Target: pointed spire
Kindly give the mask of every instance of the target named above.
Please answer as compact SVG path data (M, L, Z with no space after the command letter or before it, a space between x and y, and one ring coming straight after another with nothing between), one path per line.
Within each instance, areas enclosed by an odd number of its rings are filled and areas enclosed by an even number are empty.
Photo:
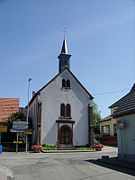
M65 68L71 69L70 68L70 59L71 55L69 54L68 53L67 42L65 36L64 38L61 51L60 55L58 56L59 62L59 72L60 72Z
M61 51L61 53L68 54L67 42L65 36L63 42L63 43Z

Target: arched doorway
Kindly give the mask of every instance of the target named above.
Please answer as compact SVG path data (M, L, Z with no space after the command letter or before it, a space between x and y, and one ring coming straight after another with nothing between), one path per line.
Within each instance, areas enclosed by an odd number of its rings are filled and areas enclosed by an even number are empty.
M72 131L70 127L71 126L65 125L64 125L60 127L59 132L59 143L62 144L66 144L64 145L68 144L66 145L71 144L72 144Z

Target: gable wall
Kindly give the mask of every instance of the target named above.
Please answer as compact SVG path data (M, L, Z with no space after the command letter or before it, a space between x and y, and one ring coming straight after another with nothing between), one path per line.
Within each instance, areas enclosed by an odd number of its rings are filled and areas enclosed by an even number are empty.
M75 122L73 129L74 133L73 131L74 136L73 137L73 141L74 145L84 145L88 144L88 104L92 101L89 99L89 95L86 92L74 78L69 72L69 71L65 70L55 79L46 87L41 91L42 107L42 120L41 125L42 123L41 136L41 140L42 144L46 143L47 144L56 144L57 142L57 126L56 119L57 121L60 115L60 104L63 103L67 104L68 102L71 106L71 114L72 118ZM71 87L71 89L63 89L62 86L62 80L63 78L68 79L70 79Z

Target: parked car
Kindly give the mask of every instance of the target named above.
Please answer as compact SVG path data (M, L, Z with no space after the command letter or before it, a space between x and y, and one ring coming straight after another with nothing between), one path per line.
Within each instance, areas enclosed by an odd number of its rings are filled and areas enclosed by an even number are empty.
M93 140L93 145L91 147L96 150L99 151L101 151L103 147L103 146L98 140L94 139Z

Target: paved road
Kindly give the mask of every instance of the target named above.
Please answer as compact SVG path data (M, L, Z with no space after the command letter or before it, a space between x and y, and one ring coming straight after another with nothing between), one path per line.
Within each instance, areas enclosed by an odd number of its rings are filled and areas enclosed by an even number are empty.
M126 171L126 173L123 173L119 171L119 169L114 170L114 169L101 166L100 166L89 161L90 160L95 160L102 157L102 155L108 155L111 157L113 157L117 155L117 149L115 148L104 148L104 150L100 152L86 152L68 153L64 153L42 154L36 154L30 153L32 154L17 153L19 154L13 153L3 153L3 154L0 160L0 165L4 166L8 168L12 171L15 180L70 180L112 180L116 179L131 180L135 180L135 176L131 175L131 173Z

